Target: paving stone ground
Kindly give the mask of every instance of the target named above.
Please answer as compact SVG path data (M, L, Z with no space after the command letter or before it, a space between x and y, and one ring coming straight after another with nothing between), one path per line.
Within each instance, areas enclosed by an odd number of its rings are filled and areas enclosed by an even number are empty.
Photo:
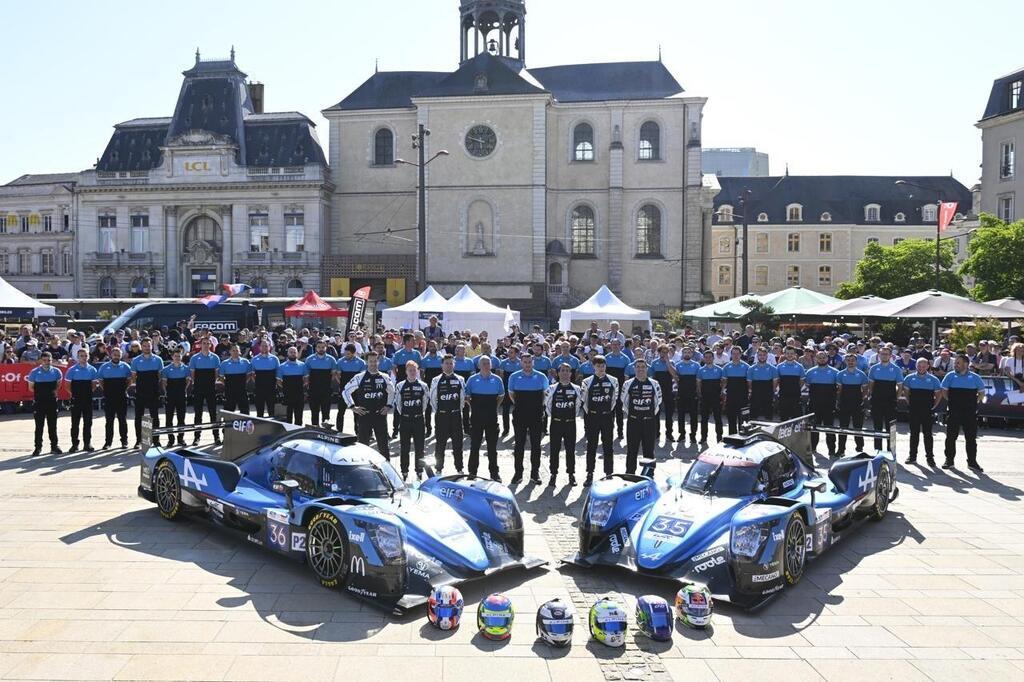
M582 625L570 650L553 650L534 641L533 622L537 606L553 596L571 600L582 615L593 600L606 593L622 597L631 611L638 594L673 595L673 585L610 570L557 569L557 559L574 550L582 488L525 486L516 492L525 515L528 552L552 561L547 569L503 574L463 586L469 615L488 592L502 590L513 599L519 616L511 641L494 644L479 637L470 621L454 634L430 629L422 611L397 619L315 583L304 567L264 553L199 523L165 523L148 503L136 497L138 453L122 451L29 458L32 425L29 417L0 417L0 678L49 680L401 680L479 680L486 669L520 681L658 680L769 679L949 679L959 677L1021 679L1024 667L1024 433L1009 431L985 431L979 447L984 476L960 470L946 474L915 467L900 472L901 495L882 524L866 524L810 567L802 582L755 614L718 605L711 632L677 631L673 643L657 644L631 634L626 650L611 650L589 641ZM659 449L659 477L678 471L696 453L694 448ZM70 419L64 414L58 426L65 443ZM502 454L503 475L511 474L511 456ZM897 448L905 456L906 440L901 436Z

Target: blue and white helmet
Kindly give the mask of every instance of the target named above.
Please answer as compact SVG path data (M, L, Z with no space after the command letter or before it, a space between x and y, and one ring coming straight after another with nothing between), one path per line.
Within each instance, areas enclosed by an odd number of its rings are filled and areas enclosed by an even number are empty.
M672 610L665 599L656 595L645 595L638 598L635 614L637 626L641 632L651 639L658 641L671 641L674 617Z
M570 646L573 634L575 613L572 605L559 599L554 599L545 603L538 609L536 621L537 636L547 644L557 647Z

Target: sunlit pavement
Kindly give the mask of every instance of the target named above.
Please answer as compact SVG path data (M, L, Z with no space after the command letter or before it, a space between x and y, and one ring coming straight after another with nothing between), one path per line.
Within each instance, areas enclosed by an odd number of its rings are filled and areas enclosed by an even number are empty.
M527 525L527 552L552 561L546 569L507 573L463 586L467 604L464 626L452 634L430 629L422 609L399 619L318 585L304 567L270 555L197 522L169 523L136 494L138 452L118 450L31 458L31 417L0 417L0 676L11 679L226 680L480 680L485 670L514 680L701 679L874 679L1020 678L1024 665L1024 432L989 431L982 435L979 459L986 471L981 477L965 469L961 442L958 469L948 472L917 466L900 471L901 494L882 523L863 525L809 568L802 582L755 614L719 606L712 632L677 631L672 644L657 644L631 635L625 651L589 643L581 612L572 648L555 651L534 641L534 613L539 604L554 597L573 600L579 612L596 597L610 592L625 600L630 611L638 594L673 595L673 585L606 570L558 569L557 559L573 550L582 487L567 488L564 472L555 488L527 485L516 489ZM510 595L519 614L510 642L486 642L475 631L475 605L491 590ZM659 478L679 471L697 451L692 447L659 450L659 464ZM502 476L511 477L511 440L502 456ZM64 412L59 421L63 447L71 421ZM902 463L908 446L903 435L897 444ZM581 442L576 478L584 478Z

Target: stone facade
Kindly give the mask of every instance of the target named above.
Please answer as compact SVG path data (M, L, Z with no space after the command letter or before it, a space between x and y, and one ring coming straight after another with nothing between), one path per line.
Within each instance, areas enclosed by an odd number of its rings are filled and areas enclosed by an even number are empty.
M74 190L79 175L75 173L41 175L24 175L0 188L0 276L22 291L38 299L72 297L75 293L75 268L74 241L77 223L77 214Z
M980 210L994 215L1008 222L1021 219L1024 215L1024 177L1016 161L1017 153L1024 144L1024 68L994 81L984 116L976 125L982 132L982 174Z

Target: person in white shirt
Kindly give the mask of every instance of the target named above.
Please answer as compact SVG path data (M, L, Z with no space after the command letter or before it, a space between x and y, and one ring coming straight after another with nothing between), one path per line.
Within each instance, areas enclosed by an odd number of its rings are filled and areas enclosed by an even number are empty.
M709 347L713 347L714 345L722 341L723 337L719 333L719 329L712 327L707 337L706 342Z
M1011 378L1016 384L1018 390L1024 391L1024 343L1018 343L1012 345L1010 349L1010 355L1001 359L1001 370L1003 374Z
M612 321L610 324L610 329L604 337L605 345L609 344L614 340L618 340L624 348L625 342L625 335L620 330L620 324L616 321Z

